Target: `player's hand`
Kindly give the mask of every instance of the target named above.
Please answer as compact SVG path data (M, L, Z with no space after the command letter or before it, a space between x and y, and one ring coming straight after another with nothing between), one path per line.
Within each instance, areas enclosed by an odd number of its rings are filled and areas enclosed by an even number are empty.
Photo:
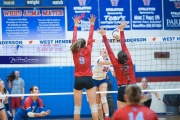
M7 111L8 115L12 117L12 115L10 111Z
M74 21L75 26L79 26L78 25L80 22L79 16L75 15L77 16L72 17L72 18Z
M21 99L22 101L24 98L24 96L22 96Z
M119 31L123 31L127 24L127 22L125 21L121 21L119 26L117 27L121 30Z
M47 113L43 111L43 112L40 113L40 116L43 117L47 115Z
M106 33L106 32L102 26L101 26L99 30L98 29L98 34L99 32L102 36L107 34Z
M46 113L48 116L50 114L50 110L47 110Z
M88 18L90 22L91 26L92 24L93 26L96 19L95 15L91 14L90 17L91 18Z

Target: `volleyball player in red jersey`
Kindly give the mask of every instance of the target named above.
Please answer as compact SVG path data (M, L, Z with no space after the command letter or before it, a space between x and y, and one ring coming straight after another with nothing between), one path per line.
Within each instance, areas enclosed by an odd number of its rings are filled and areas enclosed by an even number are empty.
M82 100L82 92L83 88L86 88L88 98L91 110L93 120L98 120L97 106L96 103L96 89L95 89L92 77L91 64L91 55L92 47L94 40L93 41L94 23L96 19L97 18L93 15L91 15L89 19L90 23L90 29L88 41L87 46L86 45L86 40L82 38L79 38L77 41L77 29L78 25L80 22L80 17L76 16L73 18L74 22L73 40L72 41L71 50L73 54L73 58L75 67L75 71L74 76L75 74L74 91L74 100L75 104L74 113L74 120L80 120L80 115Z
M103 28L102 26L99 32L102 36L104 40L105 45L107 50L112 64L114 68L115 76L117 81L118 87L118 91L117 102L118 108L120 108L127 104L126 103L123 96L125 92L125 88L129 85L136 84L136 80L135 76L134 67L131 56L126 45L125 40L124 33L124 29L126 25L126 22L121 22L121 25L118 27L120 31L120 39L118 38L120 41L121 46L122 50L118 52L117 57L117 59L115 56L110 46L106 36L106 32Z
M158 118L155 112L140 103L141 99L143 98L141 90L138 86L134 85L132 86L128 86L125 91L124 99L127 101L127 105L126 106L119 109L113 114L113 120L158 120Z

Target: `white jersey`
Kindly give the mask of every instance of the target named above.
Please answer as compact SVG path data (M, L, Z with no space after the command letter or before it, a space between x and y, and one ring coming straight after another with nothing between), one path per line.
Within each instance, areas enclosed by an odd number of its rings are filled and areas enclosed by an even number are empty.
M5 93L2 93L0 92L0 109L4 108L4 102L7 97L3 96L3 98L1 95L5 95ZM6 94L8 95L8 93L9 95L8 90Z
M156 92L152 91L150 92L144 92L143 93L142 92L143 96L142 102L145 102L151 99L152 99L152 97L151 93L156 94ZM146 89L143 89L142 85L138 86L143 90L152 90L152 88L148 85Z
M99 64L98 65L99 61L109 61L108 57L106 60L104 60L102 56L98 57L98 59L96 60L96 64L94 66L92 70L93 74L92 78L93 76L93 79L97 80L101 80L105 79L108 71L109 71L110 65L103 65Z

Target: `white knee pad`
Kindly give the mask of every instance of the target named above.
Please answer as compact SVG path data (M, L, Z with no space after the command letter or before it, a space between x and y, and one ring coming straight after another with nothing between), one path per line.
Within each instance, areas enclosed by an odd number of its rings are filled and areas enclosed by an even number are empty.
M101 100L102 104L107 103L107 98L106 97L102 97Z
M97 105L92 105L91 108L91 113L96 112L97 112Z
M81 110L81 107L75 106L74 109L74 114L80 114Z
M101 104L97 104L97 109L102 109L102 105Z

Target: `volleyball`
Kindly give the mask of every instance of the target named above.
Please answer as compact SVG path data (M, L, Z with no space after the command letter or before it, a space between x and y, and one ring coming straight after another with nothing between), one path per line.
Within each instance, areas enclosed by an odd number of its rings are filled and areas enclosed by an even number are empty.
M117 40L121 39L120 38L120 31L116 29L115 28L112 32L112 37Z

